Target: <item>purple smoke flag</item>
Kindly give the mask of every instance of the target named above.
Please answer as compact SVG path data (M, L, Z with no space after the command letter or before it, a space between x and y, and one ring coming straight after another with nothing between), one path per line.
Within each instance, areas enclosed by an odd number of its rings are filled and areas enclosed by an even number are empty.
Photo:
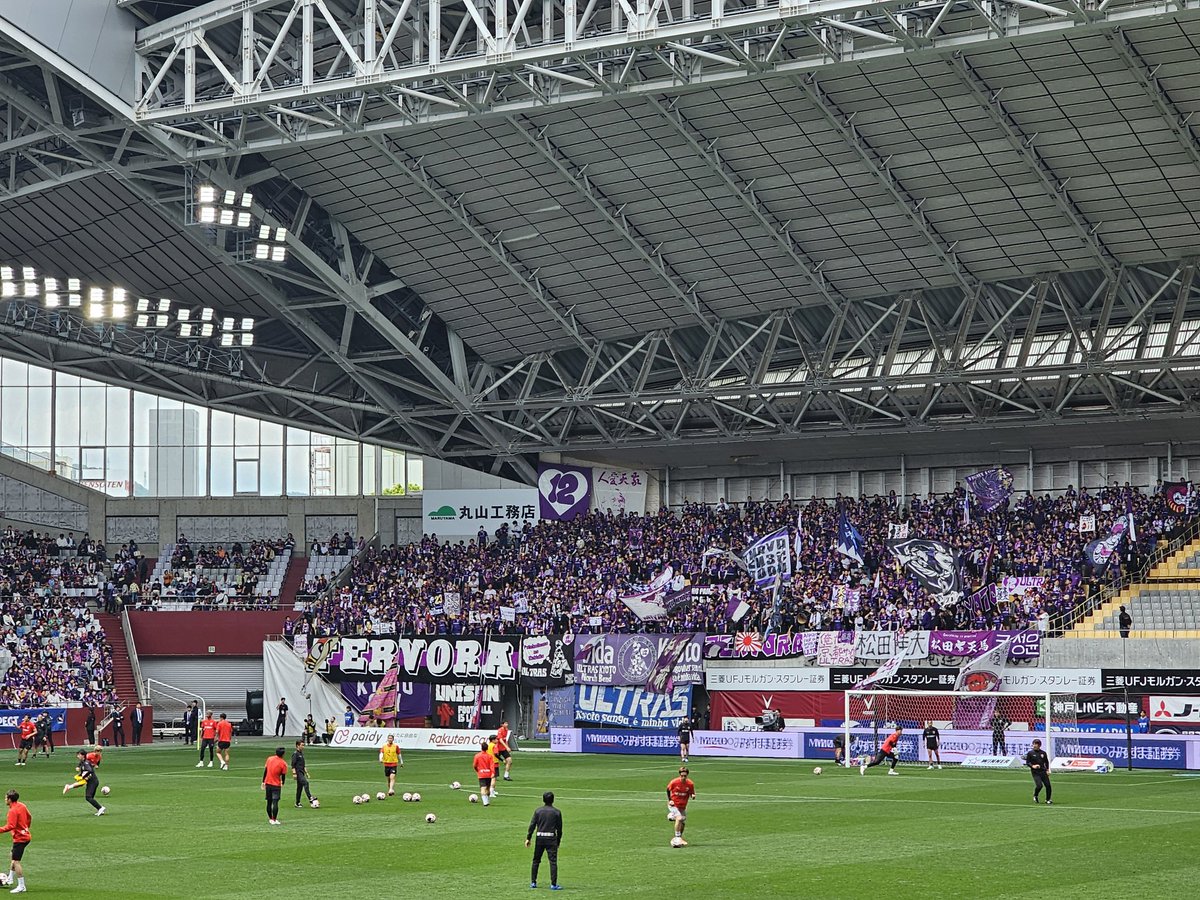
M987 513L1006 503L1013 491L1013 477L1011 472L1002 466L967 475L964 480L967 488L974 497L982 512Z
M660 646L660 651L647 676L645 691L650 693L661 694L669 694L673 689L673 672L675 666L697 635L685 633L670 636Z

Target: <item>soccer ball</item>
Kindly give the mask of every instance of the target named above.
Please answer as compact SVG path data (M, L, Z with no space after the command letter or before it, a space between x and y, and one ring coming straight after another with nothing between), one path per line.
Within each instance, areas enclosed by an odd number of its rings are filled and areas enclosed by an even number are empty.
M479 798L476 794L470 794L468 798L469 802L473 804L478 802Z
M101 788L101 794L106 796L110 794L110 787L106 785Z
M455 781L451 783L450 788L453 790L457 790L461 789L461 782Z
M381 801L386 799L386 794L383 792L378 792L376 796L376 799Z
M678 837L674 837L669 844L674 848L679 848L684 846L682 838Z
M7 886L12 883L11 880L11 876L6 872L0 872L0 885Z
M361 796L355 795L352 801L354 805L361 805L362 801Z
M320 807L320 803L317 798L313 798L310 802L310 808L316 809Z
M419 793L414 792L411 798L413 802L420 802L422 798Z
M369 802L371 796L367 793L364 793L361 797L361 802L365 804Z
M813 770L813 774L815 775L819 775L822 773L822 769L820 766L816 766Z
M426 815L425 820L427 823L432 824L436 822L437 818L435 814L430 813Z
M402 800L405 802L409 802L413 800L413 796L410 792L405 792L402 796Z

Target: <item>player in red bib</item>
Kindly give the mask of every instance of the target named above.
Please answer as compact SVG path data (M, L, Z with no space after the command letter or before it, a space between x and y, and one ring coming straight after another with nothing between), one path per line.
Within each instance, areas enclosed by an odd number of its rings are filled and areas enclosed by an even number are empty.
M27 764L27 759L29 751L33 748L35 736L37 732L37 727L27 714L19 724L21 740L17 766L23 766Z
M217 722L212 717L211 710L205 716L200 725L201 742L200 753L200 761L196 764L197 768L204 767L204 754L207 749L209 756L207 767L212 768L214 759L217 728Z
M865 776L867 769L881 764L885 759L889 761L889 775L897 775L896 766L898 762L897 748L903 729L897 726L893 732L887 736L871 762L860 764L860 774Z
M227 771L229 767L229 748L232 742L233 728L233 723L228 720L226 713L221 713L219 719L216 724L217 756L221 761L220 768Z
M686 810L689 800L695 796L695 786L688 776L690 770L686 767L680 767L678 777L669 783L666 790L668 801L668 821L674 823L674 835L673 846L687 846L687 842L682 838L686 823Z
M503 780L512 780L510 775L512 758L508 741L510 733L510 729L506 720L501 723L496 734L496 758L504 763L504 767Z
M10 884L16 878L16 886L9 893L26 892L22 863L23 854L31 839L30 829L31 816L27 807L19 801L19 793L10 789L5 796L8 809L6 825L0 828L0 833L12 832L12 846L10 872L1 883Z
M477 774L482 802L485 807L489 805L493 785L497 767L496 757L489 750L489 745L487 741L481 741L480 752L476 753L473 759L473 767Z
M270 825L277 825L281 824L278 818L280 799L283 785L286 779L288 765L284 758L285 748L278 746L274 755L267 758L265 763L262 783L262 787L265 793L267 817Z

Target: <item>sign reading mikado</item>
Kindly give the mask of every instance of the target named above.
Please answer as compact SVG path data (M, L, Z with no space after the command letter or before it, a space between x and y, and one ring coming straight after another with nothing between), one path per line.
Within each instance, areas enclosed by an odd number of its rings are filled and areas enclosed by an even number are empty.
M539 495L536 487L486 490L425 490L422 495L422 533L443 536L475 536L482 527L492 538L500 526L506 524L512 529L527 524L533 525L539 521Z

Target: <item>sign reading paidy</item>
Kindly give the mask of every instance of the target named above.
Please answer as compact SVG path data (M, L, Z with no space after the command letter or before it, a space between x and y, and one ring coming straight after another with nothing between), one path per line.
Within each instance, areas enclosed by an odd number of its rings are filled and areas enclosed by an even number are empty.
M398 666L401 680L431 683L449 683L481 680L495 682L516 682L520 643L519 637L455 636L363 636L338 638L338 647L329 654L327 677L334 681L379 679L393 664Z

